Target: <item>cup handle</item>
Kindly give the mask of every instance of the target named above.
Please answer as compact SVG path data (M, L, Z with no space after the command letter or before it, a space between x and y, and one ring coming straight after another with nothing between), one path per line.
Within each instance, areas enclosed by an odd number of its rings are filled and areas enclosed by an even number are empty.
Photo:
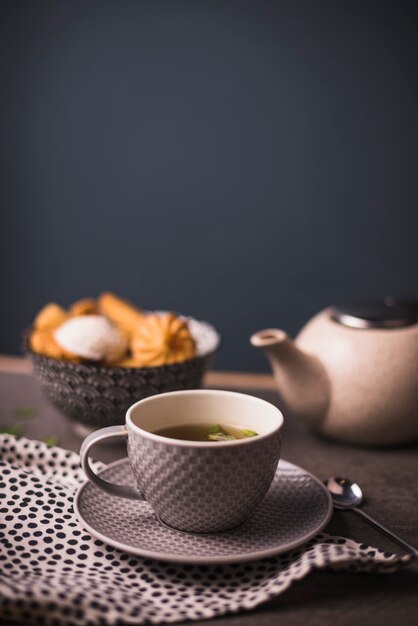
M98 487L109 494L120 497L139 500L146 500L136 487L132 486L119 485L108 482L97 475L90 466L88 454L91 448L99 442L112 438L127 438L128 434L125 425L117 425L103 428L88 435L82 444L80 451L80 459L81 465L88 479Z

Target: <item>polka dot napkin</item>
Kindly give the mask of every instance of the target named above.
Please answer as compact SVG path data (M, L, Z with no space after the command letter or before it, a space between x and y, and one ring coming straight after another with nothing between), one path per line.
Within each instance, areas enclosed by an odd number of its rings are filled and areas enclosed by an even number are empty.
M367 572L392 572L408 562L411 558L391 555L347 539L320 534L303 548L280 556L259 561L221 566L177 565L133 557L91 537L75 519L72 504L76 489L85 479L76 454L56 447L48 448L44 443L0 434L0 619L35 624L65 625L158 624L207 618L250 609L284 592L294 581L302 578L314 569L328 568Z

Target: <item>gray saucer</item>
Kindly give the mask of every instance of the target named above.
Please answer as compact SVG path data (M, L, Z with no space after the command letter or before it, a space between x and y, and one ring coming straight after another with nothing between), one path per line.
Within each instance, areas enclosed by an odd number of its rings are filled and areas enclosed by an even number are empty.
M303 469L285 461L280 461L276 475L268 493L249 520L237 529L222 533L207 535L200 535L181 532L161 524L147 503L110 496L88 481L79 488L74 501L75 512L81 524L95 537L125 552L162 561L205 564L214 563L229 563L255 560L286 552L303 544L320 532L327 524L332 514L333 509L329 492L319 480ZM120 484L133 484L133 476L127 458L112 463L99 473L104 479Z

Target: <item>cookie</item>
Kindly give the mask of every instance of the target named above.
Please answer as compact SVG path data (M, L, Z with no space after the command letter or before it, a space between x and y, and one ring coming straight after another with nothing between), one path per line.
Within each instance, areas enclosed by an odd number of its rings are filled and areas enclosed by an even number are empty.
M125 358L112 364L116 367L137 368L142 366L141 365L134 357L129 357L129 356Z
M70 316L79 316L84 315L97 314L98 310L96 300L91 298L85 298L80 300L79 300L72 304L69 310Z
M52 329L56 328L62 324L68 317L68 313L61 307L55 303L50 303L43 307L36 317L34 321L34 328L39 330Z
M112 321L127 338L131 338L138 326L144 318L144 313L139 309L135 307L127 301L120 298L109 292L105 292L100 295L98 299L98 308L100 313Z
M54 334L54 329L35 329L31 334L29 341L29 345L32 351L36 352L38 354L51 358L69 360L79 362L80 360L76 355L61 347L55 339Z
M70 318L54 331L54 337L56 341L61 348L89 361L101 361L110 364L123 358L127 353L127 340L123 334L105 317L101 315L84 315Z
M194 339L190 332L186 321L172 313L163 314L148 314L143 320L132 337L131 344L132 356L141 367L152 367L177 363L193 358L196 354L196 347Z

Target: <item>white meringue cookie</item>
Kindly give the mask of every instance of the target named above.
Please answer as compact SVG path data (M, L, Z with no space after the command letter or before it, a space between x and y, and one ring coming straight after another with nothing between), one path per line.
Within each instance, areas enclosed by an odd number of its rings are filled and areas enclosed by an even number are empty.
M104 316L96 315L86 315L84 316L77 316L66 321L55 331L55 338L58 344L64 349L85 359L95 361L105 361L109 363L119 360L125 353L127 349L127 339Z

